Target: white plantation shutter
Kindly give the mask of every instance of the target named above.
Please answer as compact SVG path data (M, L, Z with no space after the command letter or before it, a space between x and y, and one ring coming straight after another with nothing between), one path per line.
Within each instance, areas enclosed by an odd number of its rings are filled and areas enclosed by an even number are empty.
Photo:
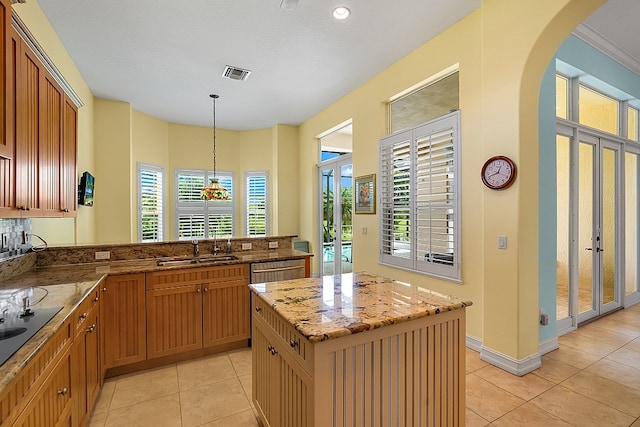
M267 177L266 172L251 172L246 174L246 236L266 236L267 232Z
M412 135L411 131L406 131L387 138L381 143L381 186L380 190L381 224L381 249L383 261L406 267L412 267L411 254L411 226L412 222L411 199L411 155Z
M139 240L143 242L163 241L163 218L164 214L163 183L164 170L156 166L142 164L138 164L138 176L139 180L138 193L138 208Z
M423 125L381 139L380 193L381 215L381 262L460 281L460 230L458 181L459 131L459 111L431 121Z
M228 172L217 172L219 183L229 191L229 200L223 201L206 201L201 198L201 189L210 183L214 173L202 170L176 170L175 174L176 180L176 222L178 239L182 240L203 239L218 237L232 237L234 228L233 197L233 175Z

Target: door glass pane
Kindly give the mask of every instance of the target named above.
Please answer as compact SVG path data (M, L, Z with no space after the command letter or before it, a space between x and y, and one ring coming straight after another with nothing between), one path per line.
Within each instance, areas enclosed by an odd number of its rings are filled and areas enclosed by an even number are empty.
M594 147L586 143L580 143L579 148L579 176L578 189L579 193L578 214L578 248L578 312L580 313L594 309L593 292L593 251L596 247L593 241L593 203L594 169Z
M563 136L557 136L556 150L557 192L557 246L556 279L557 299L556 318L561 319L569 316L569 306L570 302L569 295L570 278L569 271L570 213L570 138Z
M352 254L352 223L353 181L352 164L340 166L341 175L340 179L341 185L341 273L348 273L352 272L352 265L353 261Z
M335 238L334 219L334 170L331 168L322 171L322 193L323 197L322 206L323 247L322 275L330 275L334 274L334 254L335 250L334 245Z
M568 119L568 79L560 75L556 75L556 116L564 119Z
M631 140L638 141L638 110L629 106L627 110L628 112L627 116L628 118L628 125L627 138Z
M616 212L617 194L618 190L616 184L617 169L616 158L616 151L604 148L602 157L603 169L602 208L603 215L601 239L599 246L604 252L599 253L602 257L603 267L603 305L616 300L615 288L616 278L615 272L616 252L616 232L618 225L616 221Z
M638 155L633 153L625 153L625 204L625 255L626 259L625 274L625 294L627 295L638 290L638 266L640 261L638 257L639 253L638 249L640 237L639 234L639 212L638 205L640 202L638 199Z
M613 134L618 134L617 128L618 124L618 103L617 101L583 86L579 87L579 123Z

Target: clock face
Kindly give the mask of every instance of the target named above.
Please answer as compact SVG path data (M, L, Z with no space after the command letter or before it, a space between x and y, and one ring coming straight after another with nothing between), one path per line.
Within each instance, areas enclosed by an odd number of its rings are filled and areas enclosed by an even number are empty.
M486 161L482 169L481 175L483 183L488 187L492 189L504 189L511 185L516 176L516 168L514 162L509 158L502 156L495 156Z

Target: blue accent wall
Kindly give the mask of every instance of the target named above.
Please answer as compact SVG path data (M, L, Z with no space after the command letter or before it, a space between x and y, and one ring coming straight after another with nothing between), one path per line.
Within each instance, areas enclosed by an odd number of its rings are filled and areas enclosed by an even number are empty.
M591 47L576 37L571 35L561 44L546 70L541 83L539 110L539 225L539 307L549 314L549 326L540 326L540 343L545 342L556 336L556 255L557 251L556 240L557 227L556 208L556 165L555 138L556 119L555 114L555 82L556 60L560 60L576 71L590 75L618 91L623 92L635 98L640 100L640 77L614 60Z

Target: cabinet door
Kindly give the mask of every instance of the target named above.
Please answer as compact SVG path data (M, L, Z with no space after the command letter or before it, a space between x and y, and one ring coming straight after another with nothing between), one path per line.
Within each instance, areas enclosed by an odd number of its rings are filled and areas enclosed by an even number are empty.
M0 66L0 159L5 158L13 158L14 147L11 143L12 139L8 138L7 127L9 115L8 113L14 100L10 90L10 80L11 74L10 69L11 63L10 59L11 47L11 4L10 0L0 0L0 57L2 66Z
M83 323L79 332L75 339L72 352L72 373L73 383L72 385L74 406L73 425L77 427L86 424L86 419L90 412L94 404L100 389L102 382L102 370L100 365L99 350L99 310L97 307L91 311L89 315Z
M61 161L62 131L63 103L64 95L61 87L41 64L41 98L39 103L40 113L39 169L40 189L40 203L41 211L38 215L49 217L62 217L60 194L61 186L61 172L60 165Z
M279 397L276 393L279 387L279 367L271 353L272 346L260 329L254 323L252 341L252 394L256 410L265 426L278 426L277 419L277 413L279 405Z
M12 426L17 427L67 426L71 423L72 402L71 397L72 390L71 385L71 352L68 351L46 380L34 398Z
M202 308L201 285L192 285L171 288L147 290L147 351L149 359L165 356L202 348Z
M4 120L1 119L5 135L0 141L0 218L17 217L21 214L17 208L15 195L16 185L16 163L15 158L16 136L16 116L15 101L17 97L16 77L18 73L20 40L16 32L9 26L7 36L8 43L6 61L6 84L4 94L6 98ZM0 18L6 25L4 13L8 10L10 16L10 7L6 7L7 0L0 0Z
M62 127L63 126L61 154L60 177L60 207L65 217L72 217L76 215L77 207L77 168L76 164L77 150L77 108L66 95L64 98Z
M234 342L251 338L250 305L250 291L248 285L248 280L244 279L208 284L203 285L203 292L204 345L205 347Z
M44 70L36 56L25 44L21 42L18 57L18 67L19 73L16 80L17 88L16 111L17 128L15 158L16 176L16 205L25 215L39 216L41 212L40 203L39 151L41 114L40 103L42 88L42 74Z
M125 275L114 275L107 278L102 289L101 323L102 327L102 337L103 365L105 369L146 360L145 280L144 273Z

